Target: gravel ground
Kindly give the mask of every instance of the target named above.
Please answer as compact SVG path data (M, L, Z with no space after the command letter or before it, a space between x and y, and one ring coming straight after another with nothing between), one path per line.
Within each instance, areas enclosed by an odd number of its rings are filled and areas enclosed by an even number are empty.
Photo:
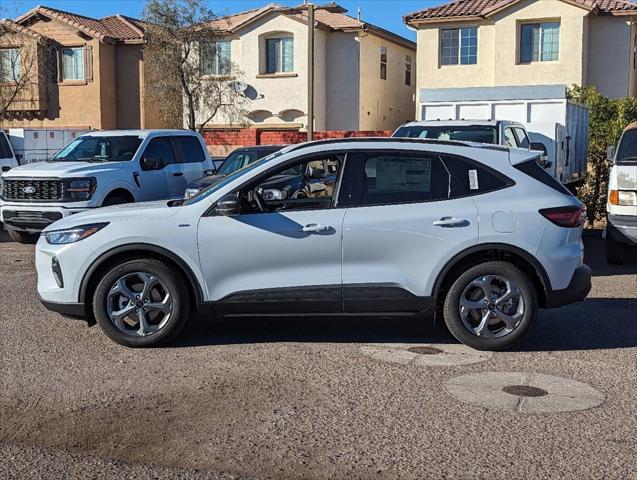
M422 319L316 318L246 319L209 322L202 318L192 322L178 342L168 348L130 351L111 342L95 327L48 312L36 300L33 247L14 244L1 237L0 250L0 478L128 478L135 479L272 478L295 479L342 478L495 478L637 478L637 264L610 268L603 259L603 243L597 235L587 235L588 262L594 269L593 289L587 303L541 312L531 335L513 351L496 353L483 362L456 366L439 366L384 361L364 353L365 346L389 344L442 345L454 342L443 330ZM460 402L447 393L443 385L453 377L484 372L529 372L564 377L592 386L607 398L601 406L577 412L533 414L491 409Z

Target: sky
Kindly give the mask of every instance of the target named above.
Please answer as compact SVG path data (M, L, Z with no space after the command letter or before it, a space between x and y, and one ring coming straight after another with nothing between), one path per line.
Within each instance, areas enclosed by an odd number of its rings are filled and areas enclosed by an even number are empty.
M361 8L361 16L362 20L411 39L415 41L415 33L406 27L401 20L403 15L432 6L448 2L448 0L336 0L336 3L349 10L349 15L356 16L357 8ZM102 17L118 13L139 18L143 9L144 0L0 0L0 17L14 18L40 4L55 8L93 17ZM209 7L216 15L225 15L260 7L268 3L277 3L292 6L301 4L303 0L208 0ZM315 0L317 4L330 2L333 0Z

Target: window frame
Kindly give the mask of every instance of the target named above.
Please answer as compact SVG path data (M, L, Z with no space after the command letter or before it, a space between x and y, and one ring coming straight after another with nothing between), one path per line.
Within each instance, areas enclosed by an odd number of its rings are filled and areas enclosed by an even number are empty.
M200 44L199 51L201 72L202 76L221 77L227 77L231 75L232 53L232 40L215 40L217 41L207 42ZM219 52L219 44L223 44L228 46L228 56L227 60L220 57ZM210 54L210 50L212 50L212 57L209 61L209 63L204 59L204 55ZM206 71L206 66L211 66L211 71ZM224 71L222 71L222 66L224 67Z
M61 68L60 73L60 79L62 83L87 82L86 61L86 46L63 46L58 50L61 58L60 63ZM67 78L65 75L65 51L72 51L74 52L81 51L82 78ZM75 58L75 52L72 57Z
M561 19L555 19L553 20L529 21L520 22L518 32L518 64L525 65L536 63L560 62L561 44ZM543 44L545 25L557 25L557 44L556 59L543 60ZM534 50L535 44L531 43L530 48L530 59L523 59L523 32L525 27L533 27L537 26L539 30L537 48L537 59L534 59ZM533 38L531 36L531 41L533 42Z
M386 46L382 45L380 47L380 79L383 80L387 80L387 70L388 50Z
M413 80L412 76L413 68L413 60L411 55L406 55L405 62L405 85L408 86L412 86Z
M16 46L8 46L6 47L0 48L0 84L7 84L20 82L22 75L22 60L20 47ZM2 64L3 60L2 56L6 53L4 52L8 52L11 69L8 76L6 76ZM16 75L16 66L17 68L17 78ZM13 61L14 57L17 61Z
M293 74L295 70L294 35L290 34L282 34L279 36L273 36L265 38L265 68L264 70L266 75ZM289 40L291 44L291 63L290 70L285 70L284 51L284 40ZM275 53L274 54L275 62L273 71L270 68L270 64L269 60L270 56L270 45L274 44ZM278 42L279 48L275 47Z
M462 26L447 28L439 28L439 66L443 67L450 66L464 66L477 65L479 58L479 26L475 25L466 25ZM457 31L458 41L456 56L456 63L446 63L444 59L443 48L444 37L443 32L452 32ZM475 62L471 62L463 63L462 61L463 53L462 55L463 45L463 30L475 30ZM467 48L471 48L470 44ZM469 55L467 56L471 57L474 55Z

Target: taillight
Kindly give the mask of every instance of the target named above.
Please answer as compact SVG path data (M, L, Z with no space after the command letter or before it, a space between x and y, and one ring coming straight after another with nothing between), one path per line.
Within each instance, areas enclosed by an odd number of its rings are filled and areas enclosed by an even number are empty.
M550 208L540 210L539 213L556 225L565 228L574 228L579 227L584 224L586 213L586 208L582 205L580 206L573 206Z

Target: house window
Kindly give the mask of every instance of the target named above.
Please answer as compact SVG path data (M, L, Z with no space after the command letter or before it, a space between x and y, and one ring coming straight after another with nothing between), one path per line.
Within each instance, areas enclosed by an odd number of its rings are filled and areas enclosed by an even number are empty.
M380 78L384 80L386 80L387 76L387 48L383 46L381 46L380 51L381 51L380 56Z
M78 48L64 48L62 51L62 81L71 80L85 80L85 73L84 68L85 64L84 59L84 50L83 46Z
M293 37L284 37L280 38L270 38L266 39L266 73L289 73L294 71L294 46Z
M231 71L231 41L219 41L202 45L200 56L201 54L202 75L230 75Z
M443 29L441 31L440 56L442 65L470 65L477 64L477 45L478 39L477 37L478 27L461 27L463 28Z
M18 82L20 78L20 54L19 49L2 49L0 52L0 79L1 83Z
M544 23L522 24L520 32L520 63L527 63L541 61L557 61L559 57L559 46L560 22L546 22Z
M405 72L405 85L410 86L411 86L412 82L412 57L408 55L407 57L406 55Z

